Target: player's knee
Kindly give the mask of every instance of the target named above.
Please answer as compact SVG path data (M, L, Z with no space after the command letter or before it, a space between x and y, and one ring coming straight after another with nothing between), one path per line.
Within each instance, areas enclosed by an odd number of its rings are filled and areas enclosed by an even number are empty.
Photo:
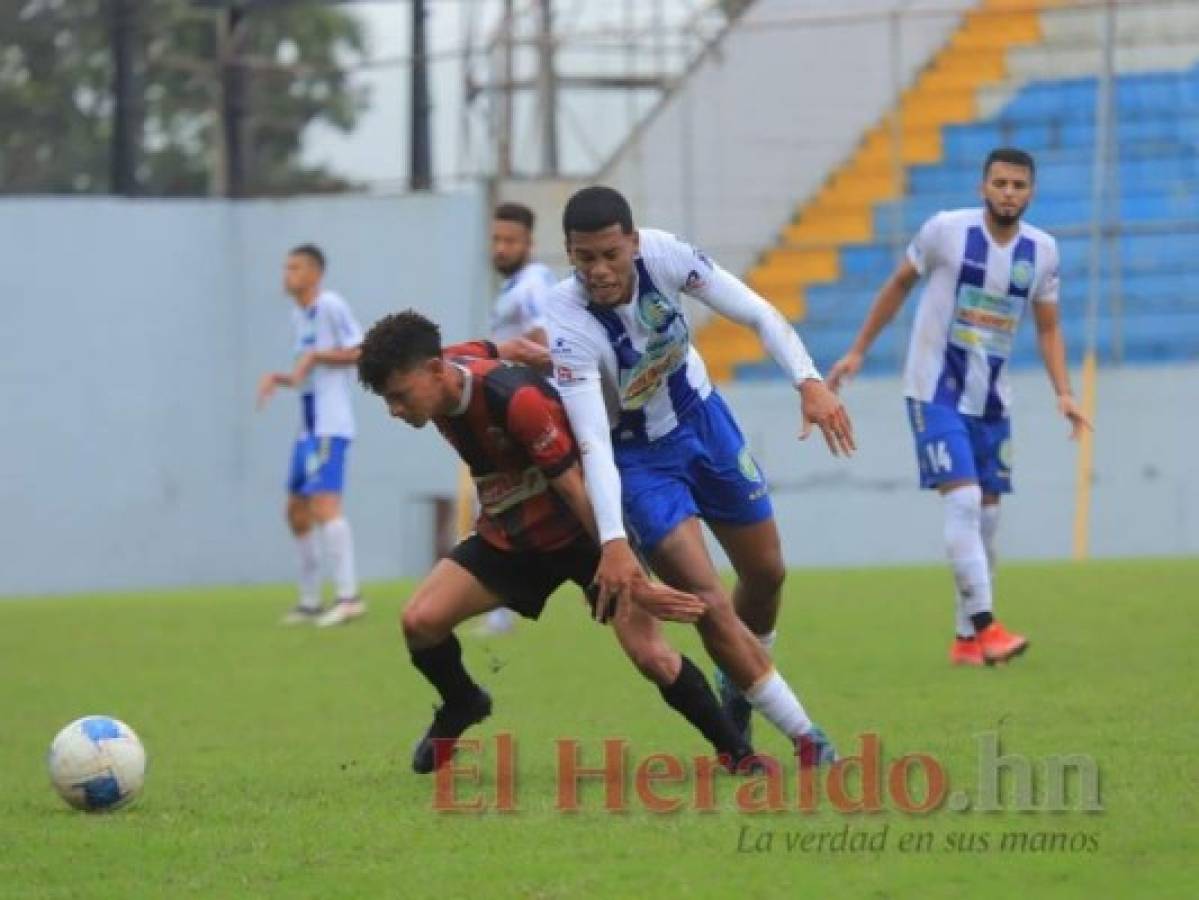
M446 636L447 630L443 621L429 605L416 598L403 609L400 618L401 627L406 643L410 646L415 647L430 646L438 642Z
M701 621L716 622L726 619L736 619L737 615L730 596L723 588L714 588L694 592L696 596L704 602L706 611Z
M285 512L285 518L289 527L296 536L304 535L311 527L311 519L306 508L301 504L293 501L288 503Z
M739 579L746 590L755 596L772 596L778 594L782 588L787 574L781 557L772 553L768 558L758 561L743 574L739 575Z

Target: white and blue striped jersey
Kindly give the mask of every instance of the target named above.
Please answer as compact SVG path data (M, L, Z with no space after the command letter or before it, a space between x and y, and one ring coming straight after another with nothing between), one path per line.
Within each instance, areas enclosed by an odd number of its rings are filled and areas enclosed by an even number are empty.
M673 431L682 415L713 390L704 362L691 343L691 332L680 297L685 293L731 319L758 329L771 353L795 383L819 375L794 330L774 308L696 248L663 231L641 228L632 301L612 308L591 304L584 284L576 275L559 282L548 300L547 315L555 381L564 398L595 381L602 389L615 441L655 440Z
M942 212L927 220L906 251L909 260L919 274L928 278L918 303L905 366L905 395L912 399L953 408L965 415L996 418L1007 415L1012 393L1006 372L1016 333L1028 302L1057 303L1059 294L1059 253L1054 237L1022 221L1016 237L1004 246L997 245L985 226L984 209L976 208Z
M301 404L300 436L353 438L355 428L351 400L355 367L317 364L311 371L304 385L297 386ZM292 307L292 319L295 337L294 353L297 359L306 352L354 348L362 342L363 332L345 300L332 291L323 290L308 307Z
M537 262L529 262L505 280L493 304L490 325L491 336L494 341L499 342L521 337L538 328L545 328L544 306L546 297L558 280L548 266Z
M820 376L797 333L775 308L697 249L664 231L640 229L631 300L611 307L592 303L582 280L576 274L558 283L548 299L546 313L554 379L579 442L588 494L592 502L601 542L625 535L621 515L621 482L614 460L613 443L655 441L671 433L687 413L714 391L703 360L691 344L691 329L683 309L682 295L687 294L725 317L755 330L769 353L795 384Z

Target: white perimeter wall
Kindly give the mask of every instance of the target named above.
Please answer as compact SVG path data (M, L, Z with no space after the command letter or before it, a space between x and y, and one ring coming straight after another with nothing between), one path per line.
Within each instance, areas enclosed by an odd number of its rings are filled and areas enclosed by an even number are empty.
M734 385L723 390L770 482L788 565L870 565L944 560L941 502L934 492L918 490L916 462L899 378L863 379L849 386L845 395L854 423L860 450L850 463L832 459L819 435L798 443L798 400L786 384ZM1199 408L1199 364L1186 366L1101 370L1098 382L1091 531L1094 556L1199 555L1199 483L1195 470L1199 427L1192 412ZM1072 552L1077 445L1067 440L1068 427L1058 414L1045 374L1030 370L1013 375L1014 494L1004 499L999 549L1008 558L1069 558Z
M254 387L260 372L291 366L290 300L281 291L281 269L287 249L305 240L321 244L331 262L326 283L347 298L365 327L386 312L414 305L440 320L448 340L468 336L488 295L483 192L475 191L449 196L382 198L345 197L243 202L92 199L12 199L0 201L0 510L0 594L272 580L290 577L294 552L282 518L286 469L298 414L294 394L283 391L265 413L253 412ZM456 471L433 432L418 433L388 420L379 402L358 391L355 402L360 432L349 467L348 509L354 524L362 574L370 578L420 573L433 550L428 494L453 495Z

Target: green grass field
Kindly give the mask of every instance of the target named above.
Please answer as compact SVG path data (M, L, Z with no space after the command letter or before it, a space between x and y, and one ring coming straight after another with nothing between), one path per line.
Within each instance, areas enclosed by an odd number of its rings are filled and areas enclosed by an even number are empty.
M654 751L701 754L706 746L623 661L608 631L589 622L571 593L555 598L542 621L502 640L463 639L470 667L495 696L496 714L473 733L485 738L510 731L518 743L518 812L475 815L434 812L432 782L409 772L410 745L427 724L434 695L409 665L394 622L408 585L373 585L368 619L338 631L284 630L274 624L291 599L286 587L0 602L0 897L467 897L883 897L1196 896L1198 706L1193 685L1199 560L1005 566L997 588L1002 619L1034 640L1026 657L1000 670L953 670L948 667L949 575L937 568L796 572L789 579L776 657L814 716L847 752L864 731L881 735L885 759L923 751L943 763L953 788L971 791L978 778L977 734L999 731L1005 751L1038 761L1056 754L1088 754L1100 769L1103 812L963 812L842 814L823 804L818 812L739 813L732 797L743 780L717 779L717 811L653 814L639 807L631 786L627 813L605 812L598 784L583 790L583 812L555 811L555 738L576 737L594 765L604 737L626 737L634 760ZM47 785L43 753L59 726L88 712L114 714L139 730L151 758L147 789L137 805L113 815L89 816L68 810ZM799 849L803 836L844 829L887 836L878 853ZM1087 849L1002 849L1005 833L1084 835ZM671 626L670 636L709 670L691 630ZM783 755L786 744L757 719L760 750ZM904 835L931 831L931 850L904 850ZM664 786L662 795L687 796L685 786Z

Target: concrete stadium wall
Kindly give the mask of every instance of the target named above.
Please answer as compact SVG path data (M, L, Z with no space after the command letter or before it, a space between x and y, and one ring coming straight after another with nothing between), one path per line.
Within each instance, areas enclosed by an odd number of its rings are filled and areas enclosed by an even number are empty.
M327 284L345 295L365 327L386 312L413 305L436 317L449 340L467 336L488 296L483 191L444 196L388 198L343 197L241 202L92 199L11 199L0 202L0 241L5 249L0 275L0 408L3 412L0 455L0 595L289 579L294 552L282 518L285 472L297 415L294 395L283 391L262 415L252 409L256 379L268 369L286 369L291 361L289 303L280 286L283 257L291 246L310 239L325 248L330 262ZM441 438L390 422L379 402L362 393L355 398L360 437L351 455L347 501L365 578L420 573L432 554L430 494L453 495L456 466L435 448Z
M936 493L918 491L915 459L899 378L862 379L847 388L846 402L854 421L860 451L850 463L833 459L818 434L802 445L798 441L798 400L785 384L735 384L723 390L770 482L789 566L893 564L944 560L941 505ZM1093 556L1110 557L1199 554L1199 482L1193 471L1199 428L1191 411L1199 408L1199 364L1182 366L1101 370L1098 383L1091 530ZM1067 440L1068 426L1059 416L1045 374L1031 370L1013 375L1013 495L1004 500L999 541L1000 556L1011 558L1070 558L1072 548L1077 445Z
M285 580L292 576L292 546L282 521L283 481L295 419L294 397L283 392L264 414L253 411L253 390L259 373L290 362L289 306L278 285L283 255L295 243L316 239L330 254L329 285L345 294L365 325L389 310L415 305L439 319L449 340L473 333L489 296L482 191L442 197L305 199L240 203L40 199L0 201L0 239L7 252L0 272L0 422L0 595ZM940 511L936 497L916 491L913 456L897 378L856 382L847 394L862 449L851 463L833 460L816 440L799 445L797 401L785 385L735 384L725 391L771 481L788 561L792 565L860 565L941 560ZM1093 551L1102 557L1199 553L1199 483L1190 472L1199 430L1190 412L1199 407L1199 365L1169 368L1109 370L1100 374L1093 527ZM432 555L430 496L454 494L456 468L433 431L417 433L388 420L378 402L360 393L355 400L361 434L352 455L347 503L356 531L362 574L368 578L419 575ZM1006 503L1000 548L1008 557L1066 557L1070 554L1075 450L1056 415L1043 374L1015 375L1016 494Z
M798 203L814 193L835 166L849 155L863 134L895 102L897 82L906 87L956 27L961 11L975 4L970 0L922 4L893 0L758 0L620 151L598 178L627 192L639 222L677 232L706 250L732 272L744 273L790 219ZM902 12L895 29L891 11Z

